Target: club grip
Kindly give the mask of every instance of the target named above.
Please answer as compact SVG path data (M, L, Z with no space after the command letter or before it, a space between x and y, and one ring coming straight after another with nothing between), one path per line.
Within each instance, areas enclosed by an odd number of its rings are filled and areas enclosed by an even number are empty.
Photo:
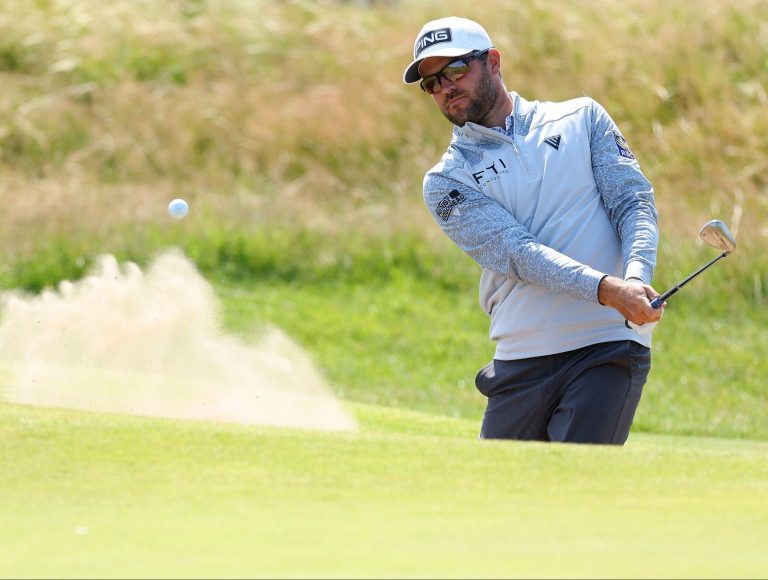
M661 295L653 300L650 303L653 308L656 309L660 308L664 301L664 300Z

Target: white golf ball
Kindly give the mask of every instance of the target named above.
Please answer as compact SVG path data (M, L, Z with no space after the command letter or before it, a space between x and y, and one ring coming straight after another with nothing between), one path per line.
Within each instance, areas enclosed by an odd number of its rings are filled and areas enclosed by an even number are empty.
M174 218L179 219L186 217L189 211L189 206L187 202L183 199L175 199L170 202L168 207L168 211L170 215Z

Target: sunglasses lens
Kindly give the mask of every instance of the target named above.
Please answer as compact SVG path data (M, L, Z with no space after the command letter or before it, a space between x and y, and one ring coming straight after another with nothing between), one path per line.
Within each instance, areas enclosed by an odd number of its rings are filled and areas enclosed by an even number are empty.
M469 68L468 64L462 64L458 66L450 66L444 69L442 74L445 78L451 82L454 82L458 80L462 77L468 72Z
M446 66L436 74L425 78L421 81L420 85L423 90L429 94L435 94L439 92L441 88L440 77L444 78L451 82L459 81L469 70L469 59L454 62Z
M422 81L421 86L424 91L430 94L433 94L439 91L441 85L438 76L430 76Z

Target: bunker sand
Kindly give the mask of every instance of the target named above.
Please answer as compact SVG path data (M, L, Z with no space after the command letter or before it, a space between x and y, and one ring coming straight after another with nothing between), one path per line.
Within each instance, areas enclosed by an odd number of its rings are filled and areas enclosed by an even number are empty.
M270 326L252 343L226 333L221 324L220 305L211 286L181 252L173 249L158 256L144 272L134 263L119 264L113 256L100 256L91 274L78 282L63 281L56 290L47 290L36 296L5 292L0 303L0 398L7 402L123 414L218 421L340 431L357 429L356 421L340 404L307 354L281 330Z

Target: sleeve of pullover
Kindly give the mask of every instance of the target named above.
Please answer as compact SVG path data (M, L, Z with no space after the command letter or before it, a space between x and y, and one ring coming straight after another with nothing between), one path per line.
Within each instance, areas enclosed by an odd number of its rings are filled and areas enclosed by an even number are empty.
M609 219L622 244L625 278L636 277L647 283L651 282L655 266L658 240L658 215L655 205L653 188L643 174L625 139L603 107L593 101L590 139L593 171L597 186L607 211Z
M481 266L519 280L546 288L554 292L582 300L597 302L597 288L603 275L598 271L538 242L503 206L480 191L470 187L439 172L429 172L424 179L424 199L434 218L449 238ZM458 214L461 219L451 219L454 214Z

